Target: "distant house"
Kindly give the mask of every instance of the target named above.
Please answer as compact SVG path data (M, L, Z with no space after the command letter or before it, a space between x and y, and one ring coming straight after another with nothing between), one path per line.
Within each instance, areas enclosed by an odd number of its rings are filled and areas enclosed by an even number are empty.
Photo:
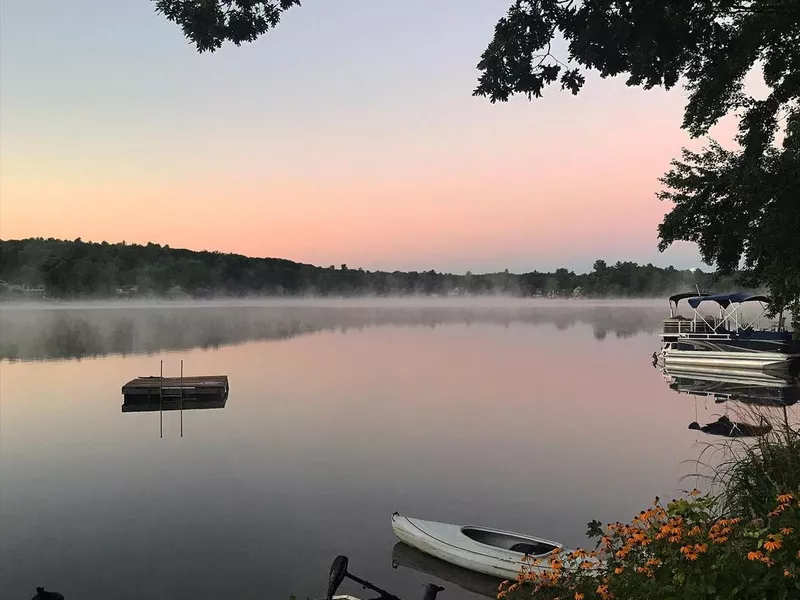
M129 298L137 293L138 293L138 285L131 285L129 286L121 286L116 288L116 295L125 298Z
M189 296L184 289L179 285L173 285L166 293L167 296L173 298L184 298Z
M584 292L582 288L583 287L578 286L573 289L572 293L572 297L575 298L581 298L584 296Z
M25 284L13 284L0 280L0 287L4 291L14 294L21 294L26 296L41 297L46 297L46 289L44 284L39 284L32 286Z
M453 296L460 296L461 294L460 288L456 287L454 287L451 292L450 295Z

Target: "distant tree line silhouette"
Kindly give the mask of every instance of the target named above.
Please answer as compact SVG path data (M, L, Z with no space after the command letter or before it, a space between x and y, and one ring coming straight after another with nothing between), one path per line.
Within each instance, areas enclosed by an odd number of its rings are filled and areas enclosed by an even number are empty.
M8 284L45 285L48 296L58 298L102 298L122 296L160 297L273 296L300 296L309 295L350 297L368 295L474 295L501 294L524 297L543 295L562 297L661 297L677 290L708 289L726 290L736 286L734 276L719 277L712 272L681 270L624 262L609 265L598 259L590 273L581 274L562 268L549 272L471 274L450 274L433 271L389 272L349 268L345 265L322 267L275 258L256 258L218 252L177 249L157 244L96 243L38 238L20 240L0 240L0 280Z

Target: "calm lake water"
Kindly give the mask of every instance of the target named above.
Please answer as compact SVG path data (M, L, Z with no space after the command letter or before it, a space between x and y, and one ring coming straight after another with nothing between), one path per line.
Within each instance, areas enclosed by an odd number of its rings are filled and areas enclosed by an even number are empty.
M402 565L393 569L392 511L428 519L486 525L544 536L572 546L586 545L586 522L629 519L658 495L671 498L696 482L684 479L710 436L687 428L690 421L709 422L730 410L729 405L674 392L651 362L667 302L628 303L443 301L162 305L127 304L39 309L4 307L0 317L0 598L31 598L38 584L62 592L68 600L113 596L122 599L286 599L324 596L329 565L338 553L350 557L350 570L406 599L421 598L425 582L442 580ZM232 390L224 408L184 411L182 439L179 412L164 412L161 438L158 412L122 413L121 385L137 376L157 375L163 358L165 375L178 375L182 358L186 375L227 374ZM439 598L478 598L449 582ZM341 591L361 594L359 588L346 582Z

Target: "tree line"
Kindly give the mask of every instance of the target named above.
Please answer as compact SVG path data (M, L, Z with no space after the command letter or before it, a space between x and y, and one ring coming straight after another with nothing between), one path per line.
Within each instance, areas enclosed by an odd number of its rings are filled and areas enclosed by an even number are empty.
M47 296L54 298L165 297L207 297L282 296L447 295L482 295L499 294L522 297L539 296L570 297L662 297L676 291L699 289L726 291L736 286L734 276L722 276L700 270L682 270L625 262L609 265L598 259L589 273L576 273L563 267L551 272L511 273L507 271L482 274L452 274L433 271L391 272L349 268L345 265L322 267L275 258L256 258L214 251L194 251L155 244L97 243L38 238L0 241L0 293L7 297L23 286L45 285Z

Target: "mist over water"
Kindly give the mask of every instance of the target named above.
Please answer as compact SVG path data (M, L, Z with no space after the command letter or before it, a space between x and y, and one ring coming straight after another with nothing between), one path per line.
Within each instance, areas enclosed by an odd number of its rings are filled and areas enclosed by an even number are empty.
M531 327L551 326L563 331L579 324L591 326L595 339L603 339L608 335L623 337L658 331L665 313L664 302L645 300L621 302L608 301L521 300L505 298L443 299L416 298L391 300L381 299L344 300L159 302L134 301L7 305L0 308L0 360L43 360L84 358L111 355L145 354L163 351L216 348L251 341L279 340L318 332L360 330L369 327L434 327L459 324L517 325Z

